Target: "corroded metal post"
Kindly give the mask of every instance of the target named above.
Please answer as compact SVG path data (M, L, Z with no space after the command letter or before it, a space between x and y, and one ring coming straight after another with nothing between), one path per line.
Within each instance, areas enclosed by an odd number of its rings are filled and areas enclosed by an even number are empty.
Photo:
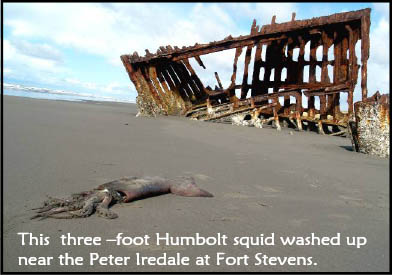
M390 151L390 110L389 99L387 98L380 97L379 92L372 97L363 102L359 102L355 103L355 115L353 120L349 122L349 127L350 135L352 140L353 148L355 151L383 157L389 157Z

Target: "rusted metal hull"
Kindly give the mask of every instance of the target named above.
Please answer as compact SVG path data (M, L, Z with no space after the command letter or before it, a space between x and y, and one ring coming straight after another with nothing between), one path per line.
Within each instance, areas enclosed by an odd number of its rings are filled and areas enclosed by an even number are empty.
M348 120L354 109L353 99L359 71L361 71L361 86L362 100L367 99L367 64L369 50L370 8L356 11L341 13L305 20L296 20L293 13L292 21L280 24L275 22L274 15L271 25L257 26L255 19L252 25L250 34L234 38L230 36L220 41L180 48L170 46L160 47L154 55L147 50L144 58L135 52L131 55L122 55L121 59L138 93L137 101L141 115L185 115L194 119L212 121L222 121L224 117L231 118L240 114L249 114L255 119L273 121L278 130L283 120L301 130L305 127L318 129L321 134L345 134ZM189 58L195 58L199 65L205 68L201 56L212 53L236 48L230 84L227 88L222 86L218 73L214 73L218 83L214 91L204 85L189 62ZM245 57L243 78L237 81L238 60L244 49ZM340 111L340 101L343 93L347 94L348 111L344 112ZM361 44L361 64L358 64L355 47L359 40ZM310 54L306 56L306 44L310 42ZM255 52L254 64L250 64L251 52ZM318 46L322 48L322 56L317 55ZM294 50L300 51L298 57L294 58ZM319 98L319 108L316 107L315 98ZM266 47L266 54L262 56L262 47ZM333 53L333 59L329 58L329 48ZM286 78L282 80L282 73L286 69ZM236 95L236 90L240 90L240 99ZM252 76L251 84L248 81L248 75ZM303 77L308 70L308 80ZM283 98L283 105L279 103L279 98ZM263 68L264 74L259 76ZM302 102L304 96L307 100ZM292 105L291 98L295 101Z

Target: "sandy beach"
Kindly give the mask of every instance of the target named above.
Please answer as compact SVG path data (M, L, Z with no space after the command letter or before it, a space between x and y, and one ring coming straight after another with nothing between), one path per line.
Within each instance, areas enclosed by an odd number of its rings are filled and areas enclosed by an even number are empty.
M195 121L179 117L163 117L153 118L135 117L138 108L133 104L94 102L71 102L4 96L4 147L3 218L4 272L109 272L232 271L275 272L284 271L343 272L389 272L390 251L389 220L389 160L353 152L349 139L284 129L280 132L270 128L261 129ZM66 197L74 193L91 189L103 183L126 176L174 176L184 175L193 176L200 187L214 194L214 198L190 198L168 194L112 207L120 217L111 221L94 216L84 219L61 220L49 219L40 221L28 219L34 214L29 209L40 206L47 196ZM336 236L339 232L343 245L337 246L284 246L277 242L275 246L255 245L248 248L239 245L215 246L169 246L163 245L119 246L111 242L104 242L99 246L76 245L64 246L59 241L60 235L69 233L73 236L97 236L103 239L113 239L120 232L127 236L154 236L158 233L174 236L216 236L220 233L232 238L238 236L285 236ZM188 266L137 265L135 261L136 253L146 256L175 255L179 253L192 259L207 254L212 256L210 265L198 266L193 262ZM83 266L61 265L54 260L50 266L18 265L18 257L56 257L65 253L86 259ZM312 257L313 265L255 265L253 258L258 252L273 257ZM126 265L89 265L89 253L98 253L103 256L129 256L132 260ZM214 257L217 252L224 252L228 256L250 255L249 265L217 265ZM20 232L50 237L50 245L22 245ZM359 248L343 244L347 237L360 236L367 238L367 243Z

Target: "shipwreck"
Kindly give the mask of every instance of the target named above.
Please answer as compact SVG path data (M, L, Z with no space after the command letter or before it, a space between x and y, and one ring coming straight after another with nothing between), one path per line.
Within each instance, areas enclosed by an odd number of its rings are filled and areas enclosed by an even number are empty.
M197 120L220 122L259 127L269 123L279 130L283 123L300 131L306 128L317 131L321 134L338 135L347 135L348 122L354 117L354 93L360 72L362 102L367 102L368 97L367 82L367 63L369 56L370 41L369 37L371 8L304 20L295 20L296 14L292 13L292 21L277 24L274 15L270 24L259 27L254 19L249 35L235 37L229 36L222 40L188 47L162 46L155 53L151 53L147 49L145 56L139 56L137 51L130 55L122 55L121 59L138 93L137 104L141 115L154 116L158 114L165 115L181 115ZM189 61L193 58L201 67L205 68L202 58L207 54L235 49L233 60L233 70L228 87L223 87L219 74L215 72L217 83L214 89L204 84ZM244 68L238 68L238 59L244 51ZM340 110L340 101L346 98L348 107L345 111ZM360 42L360 64L355 48ZM237 80L237 71L243 69L243 77ZM318 47L322 47L322 54L317 54ZM310 50L306 51L306 44L310 42ZM253 53L253 64L250 65ZM282 77L284 69L287 73ZM298 53L295 59L294 51Z

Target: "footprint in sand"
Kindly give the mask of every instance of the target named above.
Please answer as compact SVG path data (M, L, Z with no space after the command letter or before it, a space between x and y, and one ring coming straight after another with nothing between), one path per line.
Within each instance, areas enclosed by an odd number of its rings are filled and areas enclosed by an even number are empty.
M350 196L341 195L338 197L344 200L346 204L352 204L360 206L364 205L363 204L363 200L359 198L350 197Z
M356 201L361 201L363 200L359 198L349 197L351 196L340 195L339 197L345 200Z
M269 208L273 207L271 205L264 202L258 201L254 201L252 202L248 202L247 205L249 208L260 210L261 210L265 208Z
M279 190L268 186L261 186L257 185L255 186L258 190L259 189L265 192L274 193L283 192Z
M225 199L226 198L230 198L245 199L251 198L253 197L243 194L242 195L239 191L238 193L228 193L224 194Z
M364 201L363 199L359 198L352 197L343 195L340 195L339 197L344 200L346 204L357 206L368 208L373 208L373 205Z
M214 217L208 220L211 221L218 221L231 222L239 220L239 218L237 217Z

